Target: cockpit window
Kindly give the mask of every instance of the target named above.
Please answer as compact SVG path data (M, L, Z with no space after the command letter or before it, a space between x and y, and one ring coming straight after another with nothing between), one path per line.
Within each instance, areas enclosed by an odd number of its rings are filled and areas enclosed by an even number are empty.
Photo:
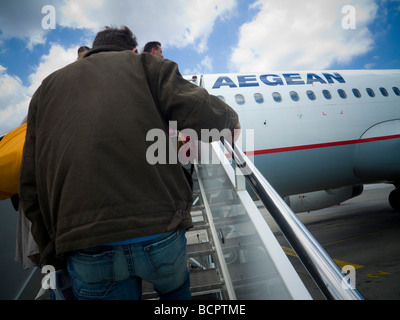
M392 88L394 92L397 96L400 96L400 92L399 88L395 87Z

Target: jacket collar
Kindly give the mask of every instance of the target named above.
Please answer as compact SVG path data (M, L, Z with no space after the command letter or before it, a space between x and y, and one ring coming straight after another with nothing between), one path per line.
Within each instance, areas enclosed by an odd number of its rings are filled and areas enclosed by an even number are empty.
M122 51L124 51L128 50L117 46L107 45L104 46L102 46L96 47L86 52L86 53L83 58L85 58L91 55L102 52Z

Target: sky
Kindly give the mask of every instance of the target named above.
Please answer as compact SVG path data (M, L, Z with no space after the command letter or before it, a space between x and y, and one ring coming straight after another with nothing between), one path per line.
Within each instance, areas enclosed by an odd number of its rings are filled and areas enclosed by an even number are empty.
M147 42L156 40L162 43L164 57L178 63L180 71L183 75L207 73L264 73L274 71L332 70L373 69L400 69L400 0L194 0L0 0L0 134L16 128L27 114L31 97L46 76L76 60L78 48L83 45L91 46L96 33L108 26L128 26L137 38L139 52Z

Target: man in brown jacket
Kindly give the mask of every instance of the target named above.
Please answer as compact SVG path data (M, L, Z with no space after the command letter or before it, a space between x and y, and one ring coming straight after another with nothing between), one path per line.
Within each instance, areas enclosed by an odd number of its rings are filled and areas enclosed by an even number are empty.
M190 127L201 137L201 129L230 129L239 128L238 116L229 106L205 90L183 79L175 62L148 54L137 54L135 37L127 27L119 29L107 27L96 36L91 50L81 59L55 72L45 79L32 98L29 109L27 131L20 177L20 195L27 218L32 222L32 234L40 250L42 263L61 269L67 265L75 295L81 299L141 299L141 278L152 283L162 299L190 299L185 230L193 226L190 214L192 200L191 189L179 163L149 164L146 158L146 151L153 142L146 140L146 134L153 128L163 129L168 137L168 121L176 121L178 131Z

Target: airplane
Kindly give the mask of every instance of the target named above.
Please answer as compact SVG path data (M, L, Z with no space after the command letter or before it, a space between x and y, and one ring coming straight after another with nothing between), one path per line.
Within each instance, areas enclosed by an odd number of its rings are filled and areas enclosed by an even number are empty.
M253 155L254 164L292 209L295 213L315 210L339 204L344 201L361 194L365 184L380 183L391 183L397 188L389 194L390 205L396 210L400 210L400 70L323 70L319 71L305 71L232 74L210 74L187 76L185 78L206 89L209 93L217 96L233 108L238 113L241 124L243 137L249 129L254 135L254 145L249 149L243 148L246 154Z

